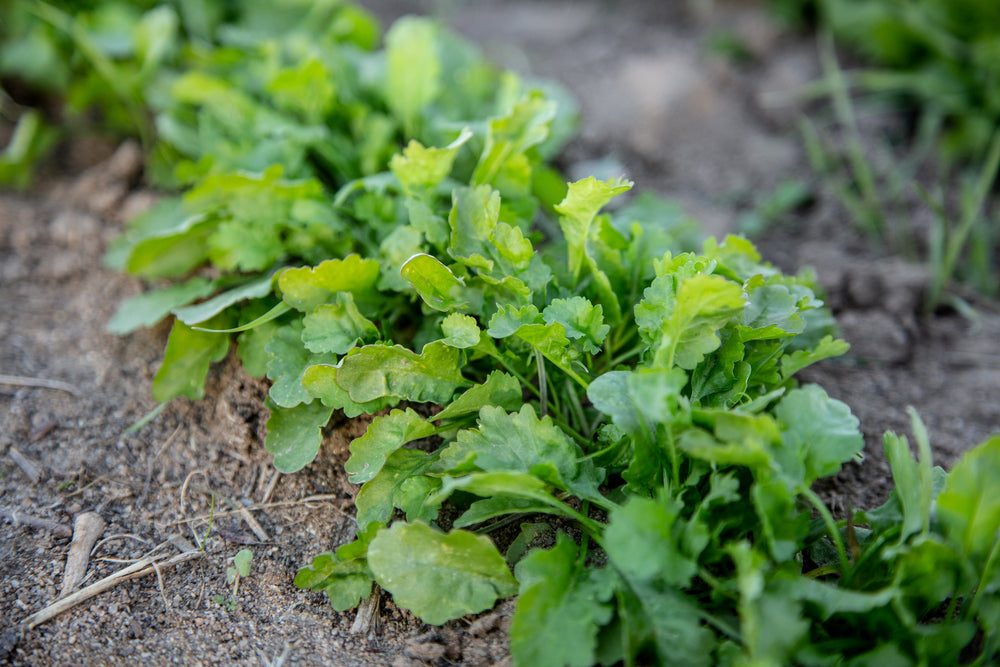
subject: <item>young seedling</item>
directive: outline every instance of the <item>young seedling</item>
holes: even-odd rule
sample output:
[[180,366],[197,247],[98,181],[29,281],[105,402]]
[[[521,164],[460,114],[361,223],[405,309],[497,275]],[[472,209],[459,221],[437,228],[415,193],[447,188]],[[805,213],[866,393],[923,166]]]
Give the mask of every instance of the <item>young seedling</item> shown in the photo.
[[253,556],[252,550],[248,549],[241,549],[233,558],[234,565],[226,568],[226,583],[232,586],[231,594],[229,597],[219,594],[213,596],[213,601],[231,611],[235,610],[237,603],[240,584],[242,579],[249,576],[251,563]]

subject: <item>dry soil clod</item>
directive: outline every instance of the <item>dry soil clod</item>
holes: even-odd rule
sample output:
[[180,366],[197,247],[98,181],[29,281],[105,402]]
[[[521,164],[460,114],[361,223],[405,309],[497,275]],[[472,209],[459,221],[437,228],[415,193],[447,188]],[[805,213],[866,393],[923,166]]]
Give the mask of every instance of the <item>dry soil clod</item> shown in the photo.
[[73,537],[66,563],[60,597],[64,597],[71,592],[84,577],[89,562],[90,552],[107,525],[101,516],[95,512],[85,512],[77,516],[74,523]]

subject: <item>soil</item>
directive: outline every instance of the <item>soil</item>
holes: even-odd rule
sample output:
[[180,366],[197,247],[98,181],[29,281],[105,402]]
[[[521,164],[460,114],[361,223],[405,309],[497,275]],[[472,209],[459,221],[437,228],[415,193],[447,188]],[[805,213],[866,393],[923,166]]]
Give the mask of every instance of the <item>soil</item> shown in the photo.
[[[317,461],[298,474],[277,476],[263,447],[265,384],[244,374],[233,356],[213,369],[204,401],[175,400],[154,420],[132,434],[125,430],[156,406],[149,393],[169,327],[165,324],[122,338],[106,333],[105,324],[123,299],[143,289],[137,280],[101,268],[104,245],[154,196],[142,187],[142,157],[135,145],[87,139],[65,147],[55,169],[27,194],[0,193],[0,375],[0,408],[0,661],[18,665],[229,664],[295,665],[491,665],[509,662],[505,630],[514,604],[438,627],[428,626],[383,598],[370,632],[351,632],[356,613],[334,613],[322,595],[299,591],[291,583],[296,571],[314,555],[353,539],[352,487],[342,470],[349,442],[366,429],[364,420],[343,421],[330,430]],[[812,40],[782,31],[755,3],[568,0],[477,2],[366,2],[385,22],[405,11],[436,13],[505,66],[563,83],[581,104],[581,133],[561,158],[570,176],[623,170],[643,189],[674,197],[715,236],[737,230],[739,217],[786,177],[810,178],[794,121],[801,109],[793,92],[819,74]],[[852,407],[866,436],[866,462],[851,464],[819,490],[838,513],[882,502],[891,488],[880,442],[884,431],[910,432],[907,406],[915,407],[927,426],[936,462],[948,468],[968,448],[1000,429],[1000,307],[972,296],[975,318],[947,310],[924,316],[920,310],[928,276],[921,266],[881,255],[871,242],[856,233],[834,199],[817,186],[813,202],[757,239],[763,255],[786,271],[814,267],[852,352],[801,374]],[[20,624],[59,596],[74,519],[94,511],[106,522],[80,587],[98,580],[153,552],[179,553],[168,541],[206,544],[199,558],[117,586],[31,630]],[[225,570],[243,547],[253,550],[252,566],[234,598]],[[736,62],[716,54],[711,45],[718,35],[739,36],[750,58]],[[57,522],[62,531],[30,526],[32,518]],[[47,387],[29,386],[25,379],[57,381]],[[259,526],[245,521],[246,507]]]

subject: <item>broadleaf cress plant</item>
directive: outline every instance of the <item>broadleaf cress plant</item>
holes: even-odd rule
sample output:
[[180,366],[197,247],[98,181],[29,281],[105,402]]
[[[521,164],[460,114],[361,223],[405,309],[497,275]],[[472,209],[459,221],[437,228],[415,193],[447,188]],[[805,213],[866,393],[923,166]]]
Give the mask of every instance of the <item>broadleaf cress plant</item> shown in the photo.
[[[496,69],[433,21],[410,17],[396,22],[377,51],[377,25],[364,11],[342,1],[305,7],[248,3],[229,18],[215,16],[195,41],[178,33],[150,72],[147,98],[159,139],[152,174],[183,191],[134,221],[109,253],[109,263],[162,285],[125,303],[110,325],[122,334],[174,314],[174,323],[152,391],[158,401],[202,397],[209,366],[227,355],[233,339],[246,372],[270,379],[267,446],[279,471],[294,473],[316,458],[332,413],[375,415],[366,433],[352,443],[345,470],[356,485],[357,538],[299,570],[297,586],[326,592],[335,610],[349,610],[379,586],[427,623],[441,624],[519,594],[509,638],[515,664],[538,666],[613,664],[753,665],[986,664],[998,657],[1000,514],[989,485],[1000,473],[1000,437],[981,444],[948,474],[931,466],[925,432],[913,416],[920,458],[912,459],[906,438],[887,434],[885,445],[897,486],[885,506],[836,521],[811,486],[861,458],[863,439],[847,406],[793,377],[804,366],[845,353],[810,275],[784,276],[741,237],[697,242],[689,220],[647,194],[615,207],[633,185],[625,179],[563,181],[549,164],[574,123],[557,90]],[[183,3],[150,10],[180,12],[178,25],[188,25]],[[489,537],[503,527],[514,532],[501,542]]]

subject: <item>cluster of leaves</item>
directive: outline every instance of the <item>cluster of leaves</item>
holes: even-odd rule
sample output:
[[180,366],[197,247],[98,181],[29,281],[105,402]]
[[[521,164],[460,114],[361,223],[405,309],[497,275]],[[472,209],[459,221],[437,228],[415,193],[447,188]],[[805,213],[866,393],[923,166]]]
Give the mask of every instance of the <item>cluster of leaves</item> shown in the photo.
[[[487,609],[499,598],[520,594],[510,634],[513,657],[520,665],[663,664],[933,664],[997,658],[1000,576],[994,575],[1000,507],[989,495],[988,480],[1000,472],[1000,438],[983,443],[946,478],[930,468],[926,439],[918,427],[919,463],[910,458],[906,439],[888,436],[886,445],[898,488],[884,507],[837,522],[810,487],[859,457],[864,443],[849,409],[816,386],[798,386],[793,374],[811,363],[843,353],[810,276],[788,277],[763,261],[750,243],[735,236],[694,249],[690,224],[669,205],[644,195],[602,214],[632,184],[588,178],[566,185],[547,164],[573,123],[554,93],[497,70],[433,22],[409,17],[391,27],[380,50],[376,22],[351,4],[235,2],[196,39],[183,38],[141,93],[160,137],[152,174],[185,190],[136,220],[109,253],[109,263],[153,281],[170,281],[125,303],[110,325],[122,334],[173,314],[175,320],[152,392],[159,401],[202,397],[209,366],[226,355],[234,338],[246,372],[271,379],[267,447],[280,471],[295,472],[316,458],[331,414],[375,415],[367,433],[353,442],[345,470],[356,485],[357,538],[300,570],[297,585],[327,592],[335,609],[348,610],[378,586],[430,624]],[[174,13],[184,27],[194,2],[149,9]],[[489,539],[504,528],[511,539]]]
[[982,160],[1000,119],[1000,5],[990,0],[771,0],[777,9],[788,17],[815,13],[821,24],[829,27],[838,39],[866,58],[877,68],[861,74],[857,82],[867,89],[894,93],[922,113],[942,117],[948,124],[945,139],[947,152],[957,157]]

